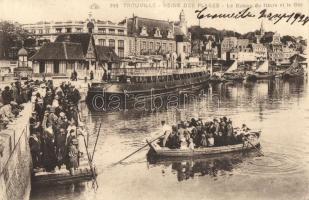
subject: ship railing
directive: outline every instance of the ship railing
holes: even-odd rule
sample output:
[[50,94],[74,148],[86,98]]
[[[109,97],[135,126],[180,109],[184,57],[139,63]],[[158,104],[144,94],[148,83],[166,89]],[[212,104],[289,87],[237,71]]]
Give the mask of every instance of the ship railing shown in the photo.
[[205,67],[195,67],[193,68],[177,68],[179,69],[171,68],[115,68],[111,70],[111,75],[114,76],[124,76],[122,75],[129,76],[159,76],[175,74],[180,74],[195,73],[200,72],[207,71],[207,68]]

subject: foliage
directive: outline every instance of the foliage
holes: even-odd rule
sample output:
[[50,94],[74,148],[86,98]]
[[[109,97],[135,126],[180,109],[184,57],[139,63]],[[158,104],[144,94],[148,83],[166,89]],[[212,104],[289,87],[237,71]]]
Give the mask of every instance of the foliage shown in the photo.
[[1,31],[0,37],[1,45],[0,50],[0,58],[4,58],[8,59],[9,57],[9,51],[12,49],[19,49],[23,46],[23,42],[29,47],[34,47],[35,43],[35,40],[33,43],[33,39],[30,38],[30,34],[28,32],[21,28],[21,27],[18,23],[14,23],[6,21],[1,21],[0,24],[0,33]]
[[288,41],[295,43],[296,43],[296,39],[295,41],[294,37],[288,35],[284,35],[286,36],[281,37],[281,42],[285,44],[287,44]]

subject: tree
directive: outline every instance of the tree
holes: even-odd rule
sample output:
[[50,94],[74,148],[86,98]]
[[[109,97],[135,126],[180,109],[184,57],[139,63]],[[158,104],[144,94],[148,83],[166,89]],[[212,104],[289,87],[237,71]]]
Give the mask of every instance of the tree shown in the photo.
[[12,23],[7,21],[4,21],[0,22],[0,32],[3,34],[0,34],[0,43],[2,43],[0,53],[0,58],[3,58],[8,59],[9,57],[9,50],[13,48],[18,49],[22,47],[24,41],[29,37],[29,33],[21,28],[21,26],[17,23]]
[[295,43],[296,43],[296,41],[292,36],[286,35],[282,37],[281,40],[282,43],[287,44],[288,41]]
[[272,41],[272,37],[273,39],[274,32],[266,32],[265,34],[261,39],[261,43],[271,43]]

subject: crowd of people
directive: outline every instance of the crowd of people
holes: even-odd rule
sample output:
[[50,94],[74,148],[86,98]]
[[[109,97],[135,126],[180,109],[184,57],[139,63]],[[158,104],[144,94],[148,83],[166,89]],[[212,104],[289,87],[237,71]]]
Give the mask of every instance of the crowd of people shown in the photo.
[[223,117],[218,120],[217,118],[205,122],[201,119],[192,118],[191,121],[182,121],[176,125],[170,126],[164,121],[161,122],[162,128],[164,135],[160,142],[162,147],[167,147],[173,149],[193,149],[203,147],[209,147],[218,146],[231,145],[243,142],[243,138],[244,134],[250,130],[244,123],[239,131],[235,131],[231,120],[226,118],[227,117]]
[[19,81],[17,81],[12,83],[11,82],[10,86],[5,86],[3,90],[1,88],[0,91],[1,94],[0,99],[0,130],[6,129],[7,125],[13,121],[19,114],[23,109],[24,108],[22,104],[30,100],[31,96],[31,92],[30,94],[31,88],[29,84],[28,86],[28,83],[23,84]]
[[60,170],[63,164],[64,164],[71,174],[74,174],[74,170],[78,168],[79,164],[79,159],[82,154],[80,147],[79,137],[83,137],[83,130],[77,128],[80,124],[78,107],[78,103],[81,97],[79,91],[70,83],[63,83],[58,87],[53,87],[52,82],[41,83],[39,88],[34,88],[31,99],[34,108],[31,116],[29,120],[30,128],[30,137],[29,141],[33,162],[33,168],[43,168],[49,172],[53,172],[57,166]]

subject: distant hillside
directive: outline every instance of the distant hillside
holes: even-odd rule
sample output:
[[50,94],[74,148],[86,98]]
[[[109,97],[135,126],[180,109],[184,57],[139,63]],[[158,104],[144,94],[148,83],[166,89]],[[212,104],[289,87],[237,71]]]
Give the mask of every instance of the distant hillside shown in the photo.
[[[256,41],[256,39],[255,35],[259,34],[259,31],[257,30],[245,33],[246,34],[240,34],[240,33],[229,30],[220,30],[213,28],[202,28],[198,26],[192,26],[188,29],[191,33],[192,40],[196,40],[200,39],[201,40],[206,40],[204,35],[215,35],[216,39],[216,41],[219,41],[219,39],[222,41],[224,37],[229,37],[233,36],[244,39],[248,39],[251,41]],[[268,43],[272,42],[272,37],[274,34],[274,32],[265,32],[264,36],[261,39],[261,43]],[[281,40],[285,45],[287,41],[289,41],[296,42],[295,37],[291,36],[285,35],[281,37]]]
[[198,26],[191,26],[189,29],[190,34],[191,32],[191,38],[194,40],[198,39],[203,40],[206,38],[203,36],[208,34],[211,35],[215,35],[216,39],[216,41],[219,41],[220,38],[221,42],[223,38],[228,36],[229,37],[235,36],[236,37],[240,37],[241,35],[240,33],[228,30],[218,30],[214,28],[202,28]]

